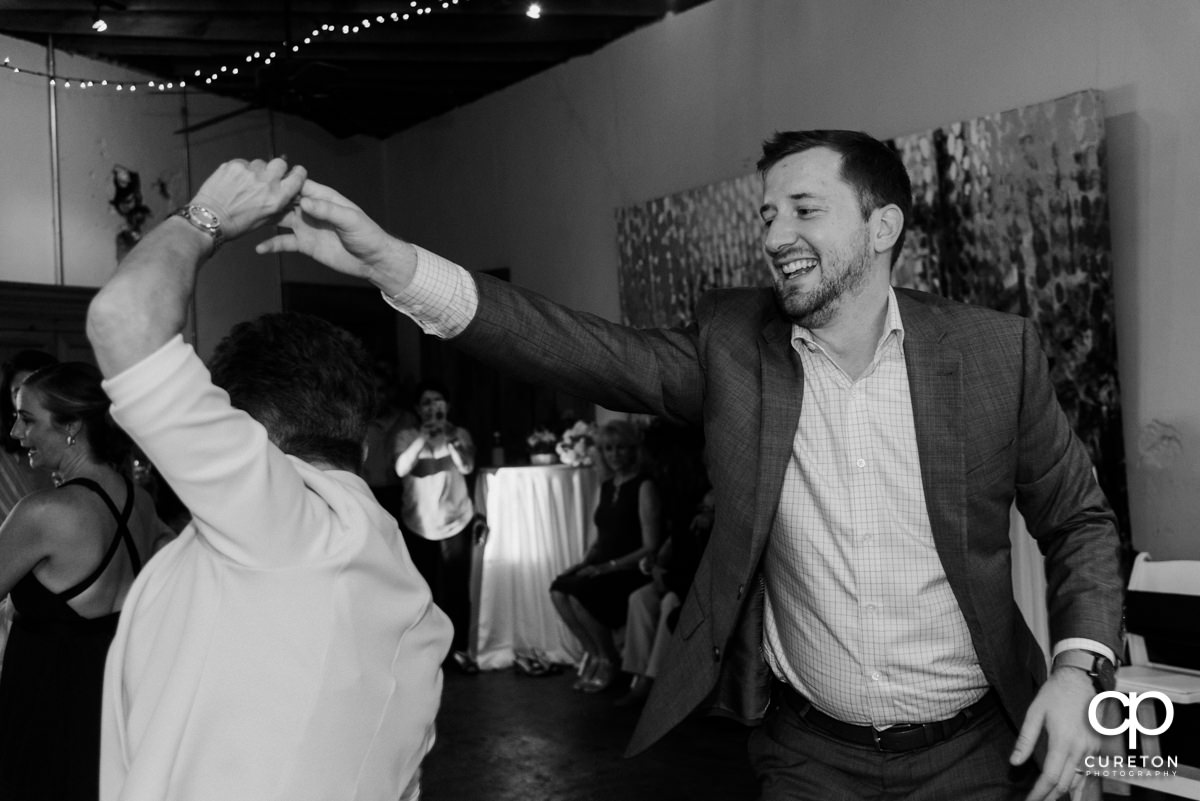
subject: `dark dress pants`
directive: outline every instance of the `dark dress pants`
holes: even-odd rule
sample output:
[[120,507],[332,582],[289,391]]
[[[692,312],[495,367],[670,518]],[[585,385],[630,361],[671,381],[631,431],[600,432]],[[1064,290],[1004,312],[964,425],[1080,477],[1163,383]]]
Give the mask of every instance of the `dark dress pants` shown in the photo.
[[935,745],[899,753],[888,753],[838,740],[808,724],[788,703],[775,702],[762,726],[752,733],[749,744],[749,757],[759,783],[761,801],[1018,801],[1024,799],[1039,774],[1033,760],[1015,769],[1008,762],[1017,735],[998,705],[946,740]]

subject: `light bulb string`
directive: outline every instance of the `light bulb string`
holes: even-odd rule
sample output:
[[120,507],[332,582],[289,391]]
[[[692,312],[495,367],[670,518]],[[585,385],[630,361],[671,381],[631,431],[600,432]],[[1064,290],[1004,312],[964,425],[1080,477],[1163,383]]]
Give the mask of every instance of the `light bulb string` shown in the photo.
[[[348,36],[358,35],[376,25],[404,22],[434,13],[434,5],[440,5],[444,10],[469,0],[443,0],[432,5],[423,5],[416,0],[410,0],[410,10],[379,14],[373,18],[364,18],[358,25],[341,25],[323,24],[315,28],[298,43],[282,42],[277,50],[259,48],[238,63],[252,64],[261,59],[263,66],[268,66],[279,57],[280,53],[295,54],[321,36],[339,35]],[[128,80],[96,79],[66,76],[16,66],[6,56],[0,66],[13,74],[26,74],[48,79],[51,86],[73,89],[106,88],[121,92],[136,93],[139,87],[150,89],[156,94],[179,94],[186,91],[188,84],[186,80],[168,80],[150,79]],[[205,70],[196,70],[193,78],[204,78],[205,85],[211,85],[225,76],[239,74],[241,67],[225,64],[205,77]]]
[[7,56],[0,66],[13,73],[25,74],[49,79],[51,85],[70,89],[75,88],[83,89],[97,87],[102,87],[120,91],[136,92],[139,87],[150,88],[162,93],[172,92],[176,94],[184,92],[187,86],[186,81],[134,80],[90,79],[53,74],[38,70],[16,67]]

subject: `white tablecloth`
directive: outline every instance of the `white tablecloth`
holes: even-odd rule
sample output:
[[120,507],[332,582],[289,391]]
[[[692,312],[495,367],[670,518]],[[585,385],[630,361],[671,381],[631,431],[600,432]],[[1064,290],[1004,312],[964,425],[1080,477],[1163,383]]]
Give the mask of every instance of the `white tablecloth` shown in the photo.
[[484,549],[476,606],[477,618],[476,658],[482,669],[499,669],[512,665],[514,654],[537,651],[555,662],[574,662],[582,653],[579,645],[560,620],[551,603],[548,587],[556,575],[581,560],[595,533],[592,518],[599,491],[599,475],[597,469],[556,466],[507,467],[481,470],[476,481],[475,507],[486,514],[491,532]]

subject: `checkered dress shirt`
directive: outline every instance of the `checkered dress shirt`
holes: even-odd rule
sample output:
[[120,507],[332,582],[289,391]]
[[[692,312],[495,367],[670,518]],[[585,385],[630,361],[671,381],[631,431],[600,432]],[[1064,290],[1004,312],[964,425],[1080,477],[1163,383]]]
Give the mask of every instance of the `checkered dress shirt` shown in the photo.
[[804,364],[804,402],[765,559],[766,597],[764,652],[774,672],[824,711],[846,722],[881,726],[946,719],[985,694],[988,685],[977,660],[968,629],[937,554],[925,502],[908,378],[903,351],[903,327],[894,295],[889,291],[886,331],[867,370],[855,381],[842,371],[807,330],[794,326],[792,343]]

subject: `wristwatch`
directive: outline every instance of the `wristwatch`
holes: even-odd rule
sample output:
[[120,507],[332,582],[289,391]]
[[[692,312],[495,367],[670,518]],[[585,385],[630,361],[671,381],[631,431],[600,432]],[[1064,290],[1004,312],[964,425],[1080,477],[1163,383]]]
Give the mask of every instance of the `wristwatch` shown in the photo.
[[201,205],[191,204],[182,207],[175,211],[174,215],[181,217],[194,227],[212,236],[214,251],[221,245],[224,239],[220,218],[213,210]]
[[1094,687],[1097,692],[1105,692],[1114,690],[1116,685],[1115,668],[1113,662],[1103,655],[1082,649],[1071,649],[1062,652],[1054,660],[1053,667],[1065,666],[1081,669],[1091,678]]

